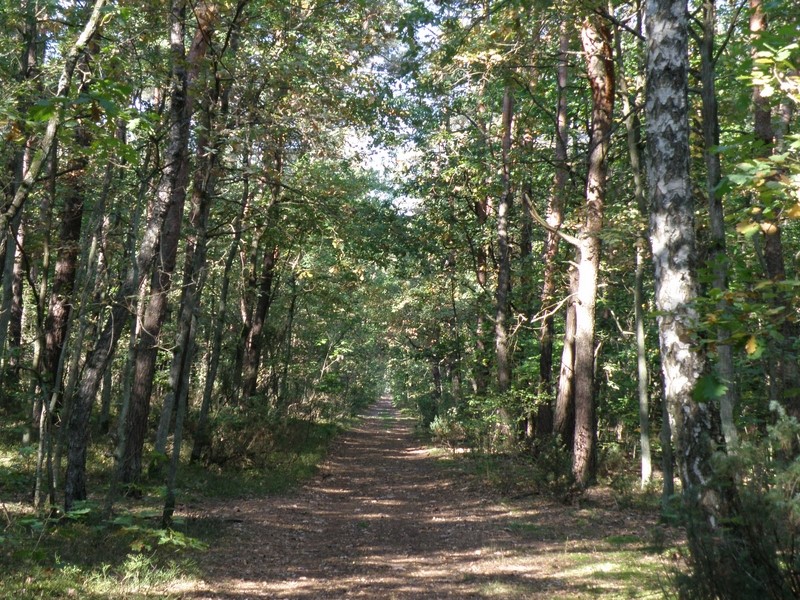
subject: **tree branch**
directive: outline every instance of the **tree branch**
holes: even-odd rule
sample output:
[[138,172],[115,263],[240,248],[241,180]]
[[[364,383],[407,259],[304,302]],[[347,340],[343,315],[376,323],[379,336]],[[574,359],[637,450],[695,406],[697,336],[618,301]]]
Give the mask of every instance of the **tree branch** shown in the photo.
[[537,212],[532,202],[529,202],[529,206],[531,215],[544,229],[559,236],[561,239],[577,248],[581,248],[581,243],[579,239],[562,231],[558,228],[552,226],[545,221]]

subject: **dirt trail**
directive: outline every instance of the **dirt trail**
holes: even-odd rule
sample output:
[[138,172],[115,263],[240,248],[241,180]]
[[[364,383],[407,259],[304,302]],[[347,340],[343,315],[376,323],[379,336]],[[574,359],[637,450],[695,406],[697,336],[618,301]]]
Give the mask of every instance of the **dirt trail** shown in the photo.
[[[201,557],[205,581],[182,591],[184,598],[207,599],[284,598],[298,599],[359,597],[389,599],[452,598],[520,598],[583,597],[568,573],[560,573],[562,553],[575,548],[561,530],[565,507],[543,501],[497,502],[452,471],[437,464],[427,449],[418,446],[411,434],[413,421],[401,418],[388,399],[382,399],[365,415],[360,424],[337,441],[317,478],[290,496],[261,498],[202,508],[205,517],[229,524],[222,543]],[[625,523],[593,511],[594,517],[618,533]],[[550,520],[549,526],[538,528],[520,524]],[[641,529],[640,524],[631,524],[626,530]],[[594,539],[593,523],[585,522]]]

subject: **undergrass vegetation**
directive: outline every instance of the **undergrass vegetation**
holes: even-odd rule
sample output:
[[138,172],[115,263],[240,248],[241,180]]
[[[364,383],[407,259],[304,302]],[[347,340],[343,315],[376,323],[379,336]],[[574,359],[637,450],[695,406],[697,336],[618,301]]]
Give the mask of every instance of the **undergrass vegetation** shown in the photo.
[[[428,437],[421,428],[419,436],[437,444],[432,453],[443,468],[456,470],[462,480],[470,480],[482,490],[490,490],[499,495],[507,509],[506,516],[497,520],[497,528],[520,541],[520,547],[537,548],[530,557],[543,572],[535,577],[536,584],[561,590],[552,597],[589,598],[676,598],[676,581],[687,570],[685,536],[682,530],[659,521],[660,491],[657,484],[642,487],[634,468],[614,452],[602,454],[599,482],[585,493],[575,489],[569,456],[554,441],[544,441],[532,448],[520,446],[512,451],[492,452],[473,447],[458,447],[447,440],[432,426]],[[523,590],[510,588],[505,581],[494,581],[484,583],[484,593],[489,597],[523,598],[542,591],[540,587]]]
[[[110,515],[103,509],[113,467],[110,439],[100,436],[92,447],[88,475],[93,496],[64,515],[56,506],[36,513],[31,505],[35,480],[35,444],[22,442],[21,422],[6,418],[0,437],[0,598],[30,599],[39,598],[172,598],[180,595],[172,591],[183,581],[199,577],[194,559],[224,534],[229,523],[194,517],[191,510],[182,516],[180,506],[171,529],[162,529],[160,516],[164,500],[163,476],[158,468],[148,468],[133,492],[117,499]],[[266,423],[229,420],[228,427],[221,427],[214,445],[219,453],[189,465],[188,454],[191,444],[184,445],[187,454],[178,473],[178,503],[184,506],[202,505],[205,500],[249,497],[284,492],[312,476],[328,450],[329,444],[348,422],[347,418],[326,422],[292,418]],[[234,453],[234,443],[247,444],[241,453]],[[229,457],[221,461],[219,452],[230,452]],[[158,458],[150,451],[151,465]]]

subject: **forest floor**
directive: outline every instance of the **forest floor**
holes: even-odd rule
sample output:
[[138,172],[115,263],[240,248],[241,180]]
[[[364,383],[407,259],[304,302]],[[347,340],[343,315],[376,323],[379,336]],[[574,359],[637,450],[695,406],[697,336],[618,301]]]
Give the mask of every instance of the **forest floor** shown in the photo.
[[671,575],[677,565],[677,552],[669,547],[675,532],[661,530],[654,512],[620,508],[608,492],[601,489],[568,504],[539,495],[513,499],[496,496],[434,449],[424,446],[413,436],[413,419],[403,418],[385,397],[371,408],[354,428],[337,440],[315,479],[287,495],[224,502],[211,500],[184,509],[184,517],[220,531],[212,548],[196,557],[201,577],[169,591],[186,599],[243,600],[249,598],[373,598],[405,600],[429,598],[661,598],[668,594]]

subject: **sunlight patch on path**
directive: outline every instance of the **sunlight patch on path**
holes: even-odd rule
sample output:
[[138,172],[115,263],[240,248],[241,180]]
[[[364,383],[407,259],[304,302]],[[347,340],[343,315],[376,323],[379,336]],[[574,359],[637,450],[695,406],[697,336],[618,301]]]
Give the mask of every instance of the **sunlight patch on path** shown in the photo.
[[[389,600],[500,598],[569,598],[596,597],[596,589],[587,595],[583,580],[604,567],[611,574],[618,564],[616,555],[595,561],[592,573],[577,572],[569,557],[586,550],[585,544],[559,541],[565,532],[548,522],[565,511],[540,502],[538,508],[527,502],[499,503],[443,465],[430,450],[419,446],[412,436],[413,420],[400,418],[388,399],[381,399],[352,431],[336,442],[317,479],[288,497],[259,498],[238,502],[234,515],[238,522],[227,531],[223,544],[208,553],[206,584],[180,593],[187,599],[243,600],[247,598],[273,598],[303,600],[350,597]],[[214,506],[210,515],[224,523],[231,515],[231,505]],[[601,589],[616,590],[613,581]]]

